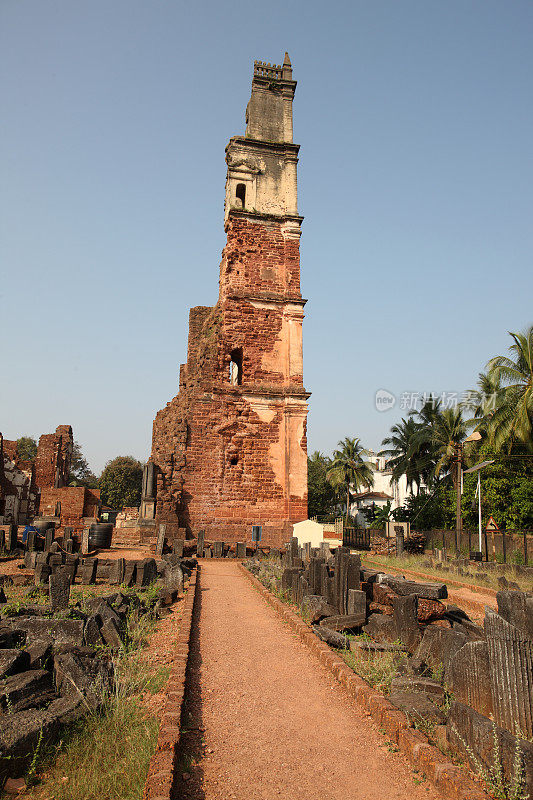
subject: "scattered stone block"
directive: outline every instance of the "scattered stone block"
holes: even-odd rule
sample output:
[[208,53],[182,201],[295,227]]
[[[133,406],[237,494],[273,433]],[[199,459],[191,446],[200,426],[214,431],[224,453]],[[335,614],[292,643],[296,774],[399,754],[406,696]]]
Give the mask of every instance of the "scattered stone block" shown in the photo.
[[441,705],[445,700],[445,690],[441,683],[430,678],[418,676],[406,675],[402,675],[394,678],[391,682],[391,691],[400,691],[417,692],[427,696],[436,704]]
[[52,638],[44,637],[41,639],[34,639],[28,647],[27,651],[30,661],[28,669],[48,669],[52,657],[53,649],[53,643]]
[[164,549],[166,534],[166,526],[164,523],[160,523],[158,529],[155,552],[156,558],[161,558]]
[[364,626],[363,631],[379,642],[383,642],[394,643],[398,637],[396,626],[394,620],[388,616],[380,614],[371,614],[366,625]]
[[322,596],[316,595],[308,595],[303,598],[301,606],[308,620],[311,624],[318,623],[322,618],[329,617],[336,615],[336,609],[327,603]]
[[[507,781],[512,780],[514,773],[514,766],[517,744],[515,736],[508,731],[498,726],[494,729],[494,722],[463,703],[455,701],[451,703],[447,724],[448,741],[453,751],[469,760],[474,771],[478,768],[466,749],[465,745],[469,748],[474,757],[489,770],[494,768],[494,737],[495,733],[498,746],[500,763],[505,777]],[[533,787],[533,742],[522,739],[518,742],[524,773],[526,792]]]
[[56,685],[62,696],[77,696],[83,699],[88,707],[94,712],[101,706],[104,693],[110,689],[109,673],[104,667],[103,662],[97,658],[81,657],[74,652],[57,655],[54,660],[54,669]]
[[442,676],[445,683],[452,687],[451,661],[455,655],[466,643],[467,639],[465,634],[457,631],[444,629],[430,624],[426,629],[421,642],[416,651],[416,657],[420,659],[435,671],[442,671]]
[[96,615],[92,615],[86,621],[84,633],[84,640],[86,645],[95,648],[104,645],[104,641],[100,632],[99,617]]
[[98,560],[97,558],[88,560],[90,559],[85,560],[81,567],[80,572],[80,579],[82,584],[91,585],[96,584],[96,579]]
[[100,632],[105,644],[114,650],[120,649],[122,647],[123,643],[118,626],[114,619],[107,619],[100,628]]
[[123,579],[123,583],[126,587],[130,587],[134,586],[136,582],[137,566],[136,561],[126,561],[125,566]]
[[9,714],[26,710],[32,707],[40,707],[52,701],[56,696],[52,675],[48,670],[29,670],[3,679],[0,689],[0,707]]
[[527,638],[533,640],[533,593],[529,593],[517,591],[499,591],[496,596],[498,607],[498,613],[509,623],[518,629]]
[[405,713],[414,723],[426,721],[436,724],[441,724],[445,722],[444,715],[436,703],[429,696],[418,691],[412,691],[390,690],[389,699],[394,705]]
[[110,570],[109,577],[109,583],[113,585],[122,585],[124,578],[126,561],[122,558],[118,558],[113,565]]
[[418,621],[426,623],[438,619],[444,618],[446,613],[446,606],[438,600],[431,600],[419,597],[418,602],[417,615]]
[[184,547],[184,539],[178,538],[173,540],[173,554],[179,558],[183,557]]
[[15,632],[25,632],[30,644],[36,639],[42,639],[46,637],[53,639],[56,645],[68,645],[83,646],[83,638],[84,620],[80,619],[51,619],[28,616],[19,616],[8,621],[6,619],[6,624],[11,624]]
[[30,669],[30,657],[26,651],[18,649],[2,649],[0,652],[0,680],[17,673]]
[[451,672],[454,696],[459,702],[467,704],[485,716],[491,716],[493,712],[492,694],[490,678],[490,668],[487,644],[485,641],[469,641],[454,654],[451,663]]
[[69,572],[63,569],[49,576],[49,595],[52,612],[61,611],[68,609],[70,596],[71,579]]
[[347,646],[348,638],[337,632],[322,626],[312,626],[312,628],[319,638],[330,646],[339,649],[345,649]]
[[418,610],[418,599],[415,594],[395,597],[393,603],[393,617],[398,637],[409,653],[414,653],[418,646],[421,640],[421,634],[418,622],[417,612]]
[[446,584],[442,583],[420,583],[413,581],[398,578],[390,576],[387,576],[382,580],[399,595],[404,595],[415,594],[420,598],[431,600],[435,600],[446,599],[448,595]]
[[150,585],[157,578],[157,568],[155,560],[152,558],[147,558],[142,561],[137,563],[137,576],[136,583],[137,587],[142,587]]
[[49,578],[51,574],[51,567],[45,562],[43,563],[37,563],[35,567],[35,574],[34,578],[35,582],[35,585],[43,585],[47,586],[49,582]]
[[[521,629],[512,624],[488,607],[485,609],[485,625],[492,692],[494,719],[499,726],[513,733],[519,731],[524,738],[533,740],[533,640]],[[514,617],[527,629],[529,625],[516,613]]]

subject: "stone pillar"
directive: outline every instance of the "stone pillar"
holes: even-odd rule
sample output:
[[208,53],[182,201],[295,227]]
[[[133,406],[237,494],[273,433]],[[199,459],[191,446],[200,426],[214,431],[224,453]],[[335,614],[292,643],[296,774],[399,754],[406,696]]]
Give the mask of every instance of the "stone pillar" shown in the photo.
[[519,734],[526,739],[533,738],[533,641],[517,628],[487,606],[485,614],[485,629],[487,641],[494,712],[494,718],[497,724],[514,734]]

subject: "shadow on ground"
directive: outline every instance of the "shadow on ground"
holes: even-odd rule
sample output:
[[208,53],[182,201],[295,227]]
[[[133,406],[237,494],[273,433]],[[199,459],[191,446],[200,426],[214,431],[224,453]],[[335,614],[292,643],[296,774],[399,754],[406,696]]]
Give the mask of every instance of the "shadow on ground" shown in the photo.
[[200,650],[200,618],[202,603],[202,587],[201,567],[198,571],[199,590],[196,595],[193,613],[189,659],[186,677],[185,700],[182,709],[180,746],[178,754],[173,795],[173,800],[204,800],[205,796],[203,785],[204,772],[202,766],[204,754],[204,744],[203,707],[201,691],[201,670],[202,662]]

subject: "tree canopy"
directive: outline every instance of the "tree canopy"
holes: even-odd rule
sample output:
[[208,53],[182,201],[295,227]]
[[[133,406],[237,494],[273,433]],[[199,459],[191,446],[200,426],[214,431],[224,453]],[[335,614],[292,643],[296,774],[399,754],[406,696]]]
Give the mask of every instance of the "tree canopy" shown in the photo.
[[107,462],[98,482],[101,493],[102,503],[114,509],[119,509],[123,507],[135,507],[140,505],[142,488],[143,464],[131,456],[119,456]]
[[98,488],[98,480],[94,474],[90,469],[87,461],[83,454],[79,443],[75,440],[73,447],[72,459],[68,482],[70,486],[85,486],[88,488]]
[[20,460],[29,461],[35,459],[37,452],[37,443],[35,438],[26,435],[17,439],[17,454]]

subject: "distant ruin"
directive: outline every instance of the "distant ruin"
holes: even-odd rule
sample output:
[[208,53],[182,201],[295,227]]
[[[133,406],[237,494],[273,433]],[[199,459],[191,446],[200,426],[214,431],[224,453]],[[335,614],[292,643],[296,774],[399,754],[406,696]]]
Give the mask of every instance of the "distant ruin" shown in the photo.
[[228,236],[220,267],[219,300],[214,307],[195,307],[190,312],[187,363],[180,367],[179,393],[154,418],[152,452],[145,474],[139,524],[147,529],[164,522],[169,539],[185,533],[190,537],[204,529],[206,537],[232,542],[251,540],[251,525],[262,525],[262,542],[278,547],[291,536],[293,523],[307,518],[307,454],[306,429],[308,393],[303,386],[302,327],[304,303],[300,291],[299,243],[302,219],[297,210],[297,167],[299,146],[293,143],[292,105],[295,89],[290,61],[287,53],[282,67],[255,61],[245,136],[233,136],[226,148],[227,172],[225,206],[225,230]]
[[24,525],[30,523],[37,516],[55,520],[57,527],[70,526],[75,533],[82,533],[85,519],[96,518],[100,505],[100,490],[68,486],[74,443],[72,429],[70,425],[59,425],[54,433],[40,435],[36,457],[31,460],[23,460],[17,452],[17,440],[6,440],[0,435],[0,525]]

